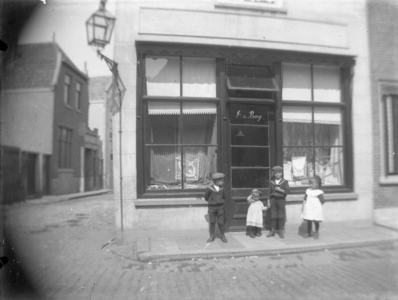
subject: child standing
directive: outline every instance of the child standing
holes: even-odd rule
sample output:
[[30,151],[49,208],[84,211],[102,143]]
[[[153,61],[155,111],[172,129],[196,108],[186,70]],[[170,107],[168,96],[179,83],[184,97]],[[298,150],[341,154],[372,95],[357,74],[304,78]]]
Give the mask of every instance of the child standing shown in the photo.
[[216,220],[221,234],[221,240],[225,243],[227,243],[227,240],[224,234],[224,209],[225,193],[223,188],[225,175],[221,173],[215,173],[212,177],[214,185],[207,188],[204,197],[208,204],[208,211],[210,227],[210,236],[206,243],[212,242],[215,238],[214,233]]
[[261,229],[263,226],[263,215],[262,211],[267,209],[260,200],[260,196],[262,193],[258,189],[254,189],[251,194],[247,199],[250,204],[248,210],[246,222],[247,227],[249,234],[250,238],[255,238],[255,236],[260,237],[261,235]]
[[271,232],[265,237],[270,237],[275,236],[275,232],[278,224],[278,233],[280,238],[284,238],[285,211],[286,199],[286,195],[290,193],[290,189],[288,181],[284,180],[282,176],[282,172],[283,168],[279,166],[274,166],[272,169],[274,176],[270,183],[270,193],[271,215]]
[[323,211],[322,207],[325,201],[323,196],[324,192],[320,189],[322,184],[321,178],[317,175],[315,175],[311,182],[312,185],[311,188],[307,189],[304,198],[302,210],[302,217],[307,223],[307,234],[302,237],[306,238],[311,237],[312,226],[312,222],[314,222],[316,231],[314,235],[314,239],[319,239],[319,223],[323,221]]

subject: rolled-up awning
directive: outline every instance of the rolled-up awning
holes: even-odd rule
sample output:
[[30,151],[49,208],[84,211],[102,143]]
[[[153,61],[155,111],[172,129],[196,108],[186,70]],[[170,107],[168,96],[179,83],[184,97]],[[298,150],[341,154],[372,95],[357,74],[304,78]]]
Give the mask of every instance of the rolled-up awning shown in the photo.
[[[180,103],[150,102],[148,104],[148,115],[180,115],[181,111],[180,107]],[[215,104],[207,103],[183,103],[182,110],[184,114],[216,114],[217,112]]]
[[[307,107],[285,106],[283,109],[283,122],[302,123],[312,123],[312,117],[311,108]],[[341,119],[341,113],[340,109],[336,108],[324,107],[316,107],[314,115],[314,123],[319,124],[340,125],[342,124]]]

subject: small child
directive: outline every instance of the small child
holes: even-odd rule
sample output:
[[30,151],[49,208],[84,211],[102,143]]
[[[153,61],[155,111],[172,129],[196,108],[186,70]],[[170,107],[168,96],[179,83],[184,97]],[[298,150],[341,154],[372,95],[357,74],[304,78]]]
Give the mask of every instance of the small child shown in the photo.
[[221,235],[221,239],[224,243],[228,243],[224,233],[224,209],[225,193],[223,188],[225,175],[222,173],[215,173],[212,177],[214,185],[207,188],[204,197],[208,204],[208,212],[210,227],[210,236],[206,243],[214,242],[215,236],[214,234],[215,230],[215,224],[217,221]]
[[251,238],[255,238],[255,236],[260,237],[261,235],[261,229],[263,226],[263,215],[262,211],[267,209],[260,200],[260,196],[262,193],[258,189],[254,189],[251,194],[247,199],[250,204],[248,210],[247,217],[246,221],[247,229]]
[[307,221],[307,234],[303,238],[311,237],[312,226],[312,222],[314,222],[316,231],[314,236],[314,240],[319,238],[319,223],[323,221],[323,211],[322,207],[325,201],[323,196],[324,192],[320,189],[322,185],[322,179],[316,174],[311,181],[312,187],[307,189],[304,198],[302,209],[302,216],[303,220]]

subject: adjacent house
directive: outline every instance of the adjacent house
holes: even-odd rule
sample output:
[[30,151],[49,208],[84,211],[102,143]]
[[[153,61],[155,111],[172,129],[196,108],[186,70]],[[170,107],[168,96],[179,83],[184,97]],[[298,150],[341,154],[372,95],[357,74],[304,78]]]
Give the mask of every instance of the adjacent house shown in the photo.
[[397,218],[398,212],[398,98],[398,59],[397,55],[398,43],[397,35],[398,31],[398,25],[394,18],[398,12],[398,2],[389,0],[382,1],[370,0],[368,6],[369,50],[371,65],[372,111],[373,127],[372,126],[373,144],[373,190],[374,222],[380,225],[398,229],[398,222]]
[[19,45],[5,66],[3,75],[1,120],[2,124],[1,138],[3,154],[4,201],[9,202],[51,194],[63,194],[81,192],[100,188],[102,184],[101,160],[102,160],[101,144],[96,130],[92,131],[88,127],[88,77],[78,69],[56,43],[51,43]]
[[373,160],[374,156],[373,137],[374,131],[367,21],[367,1],[294,1],[286,0],[264,1],[224,0],[188,1],[166,1],[116,1],[116,14],[114,60],[119,64],[119,73],[127,88],[121,111],[115,115],[113,125],[115,134],[119,131],[119,121],[122,116],[122,147],[114,150],[114,173],[118,174],[122,167],[121,178],[115,178],[116,224],[125,229],[173,229],[208,228],[205,219],[207,205],[202,196],[215,171],[226,173],[225,189],[228,197],[226,205],[226,225],[229,230],[244,230],[248,204],[246,199],[252,189],[257,188],[263,192],[263,200],[268,198],[272,166],[281,165],[292,191],[287,200],[287,223],[300,224],[301,205],[305,189],[310,186],[309,178],[316,174],[321,176],[326,197],[325,221],[366,220],[372,223],[374,190]]
[[103,176],[104,188],[109,189],[113,189],[113,156],[112,143],[113,139],[112,120],[112,77],[110,76],[102,76],[98,77],[91,77],[89,81],[89,128],[98,128],[98,134],[102,142],[103,164]]

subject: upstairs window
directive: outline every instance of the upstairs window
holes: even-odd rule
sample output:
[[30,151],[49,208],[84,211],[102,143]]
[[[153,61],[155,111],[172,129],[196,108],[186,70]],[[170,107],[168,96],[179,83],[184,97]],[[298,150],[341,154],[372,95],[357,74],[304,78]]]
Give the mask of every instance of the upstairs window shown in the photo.
[[81,100],[82,102],[81,95],[81,85],[80,83],[76,83],[75,102],[76,100],[75,106],[76,104],[76,109],[81,110],[82,110],[82,105]]
[[345,185],[345,145],[343,135],[345,125],[344,114],[346,108],[342,100],[340,83],[341,81],[340,68],[310,65],[288,64],[283,64],[283,89],[282,93],[283,105],[283,149],[284,161],[283,165],[285,179],[289,181],[290,186],[294,187],[311,185],[309,179],[315,175],[320,175],[323,186],[340,186]]
[[70,101],[71,101],[70,97],[70,93],[71,77],[69,75],[65,75],[64,84],[64,102],[66,105],[70,105]]

